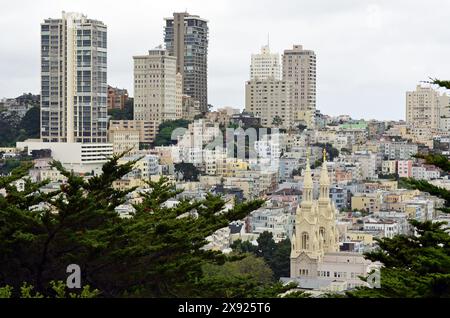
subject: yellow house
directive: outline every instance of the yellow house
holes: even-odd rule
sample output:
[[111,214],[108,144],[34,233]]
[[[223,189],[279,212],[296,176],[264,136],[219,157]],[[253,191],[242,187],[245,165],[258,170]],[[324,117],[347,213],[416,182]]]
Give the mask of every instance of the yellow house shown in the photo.
[[248,170],[248,163],[244,161],[240,160],[227,160],[226,165],[226,167],[224,175],[226,177],[235,177],[237,173],[237,171],[244,171]]
[[380,210],[381,200],[380,196],[376,193],[358,193],[351,197],[351,209],[353,210],[357,210],[371,212],[375,212]]
[[418,206],[414,205],[405,205],[404,210],[404,211],[407,216],[407,218],[414,218],[416,217],[417,209],[418,211]]
[[366,142],[366,143],[352,145],[352,150],[353,152],[362,151],[369,151],[373,153],[377,153],[379,150],[379,144]]
[[113,188],[117,190],[124,191],[134,187],[145,187],[146,185],[144,181],[140,179],[120,179],[122,180],[117,180],[113,182]]
[[373,242],[373,235],[371,234],[358,231],[352,231],[346,233],[346,237],[348,240],[355,241],[361,241],[365,244],[372,244]]

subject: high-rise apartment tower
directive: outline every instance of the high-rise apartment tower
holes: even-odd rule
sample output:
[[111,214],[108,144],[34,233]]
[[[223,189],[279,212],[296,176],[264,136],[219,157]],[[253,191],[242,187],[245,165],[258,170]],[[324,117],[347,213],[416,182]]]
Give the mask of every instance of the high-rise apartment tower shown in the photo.
[[192,97],[200,102],[200,110],[205,113],[208,109],[207,78],[207,62],[208,40],[208,21],[196,15],[191,15],[185,11],[181,13],[174,13],[172,18],[165,18],[164,39],[166,48],[171,55],[177,57],[177,71],[182,75],[183,93]]
[[292,49],[285,50],[283,55],[282,78],[283,80],[293,82],[293,99],[294,117],[296,122],[303,122],[309,127],[314,127],[314,116],[316,109],[316,56],[313,50],[304,50],[301,45],[294,45]]
[[103,143],[107,141],[107,28],[105,24],[99,21],[90,19],[79,13],[63,13],[61,19],[46,19],[41,25],[41,139],[45,142],[64,142]]

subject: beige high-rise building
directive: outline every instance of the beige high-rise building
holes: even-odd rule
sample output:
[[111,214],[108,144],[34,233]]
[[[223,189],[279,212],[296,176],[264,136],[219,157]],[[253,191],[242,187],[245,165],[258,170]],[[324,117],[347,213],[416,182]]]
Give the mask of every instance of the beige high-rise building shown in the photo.
[[107,96],[108,92],[107,77],[107,27],[103,22],[89,18],[81,13],[67,12],[62,12],[62,17],[55,19],[46,19],[41,25],[41,139],[45,142],[59,142],[104,143],[107,139]]
[[269,45],[266,45],[261,48],[261,53],[257,54],[252,54],[251,58],[250,75],[250,80],[264,80],[269,79],[280,80],[281,74],[280,70],[281,68],[280,62],[280,58],[278,53],[271,53],[270,50]]
[[439,98],[440,106],[440,120],[439,127],[441,131],[445,133],[449,133],[450,131],[450,100],[449,96],[445,93]]
[[439,129],[440,97],[440,93],[430,87],[423,87],[418,84],[415,91],[408,91],[406,94],[406,122],[409,127],[428,127],[432,129]]
[[175,120],[180,118],[181,100],[180,96],[181,84],[180,75],[177,75],[176,68],[176,58],[169,55],[167,51],[163,49],[158,48],[153,50],[149,50],[148,55],[134,56],[134,119],[153,122],[156,127],[165,120]]
[[245,111],[251,113],[255,116],[260,117],[262,125],[268,127],[279,127],[288,128],[292,127],[293,121],[292,96],[292,82],[281,80],[267,79],[269,80],[252,80],[246,82],[245,95]]
[[309,127],[314,127],[314,118],[316,107],[316,56],[313,50],[304,50],[302,45],[294,45],[292,49],[288,50],[285,50],[282,59],[283,63],[282,72],[282,79],[285,81],[292,81],[293,83],[292,94],[295,122],[304,123]]
[[445,94],[441,94],[436,90],[431,87],[422,87],[421,85],[417,85],[415,91],[410,91],[406,92],[406,122],[410,133],[414,141],[432,145],[432,139],[434,135],[449,132],[449,118],[450,113],[449,108],[449,97]]

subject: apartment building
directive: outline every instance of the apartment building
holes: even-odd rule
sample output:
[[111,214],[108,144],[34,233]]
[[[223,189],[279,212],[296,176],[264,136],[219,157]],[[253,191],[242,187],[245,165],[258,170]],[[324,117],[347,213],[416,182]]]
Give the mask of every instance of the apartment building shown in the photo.
[[[181,118],[182,110],[181,90],[179,77],[177,81],[176,64],[176,58],[169,55],[168,51],[159,48],[148,51],[148,55],[134,56],[134,119],[152,122],[153,126],[158,127],[164,120],[175,120]],[[154,130],[155,136],[158,130]]]
[[314,126],[314,116],[316,109],[316,56],[314,51],[310,50],[305,50],[302,45],[294,45],[292,49],[285,50],[282,59],[283,63],[282,70],[282,80],[294,82],[293,83],[292,101],[294,110],[294,120],[297,122],[303,122],[310,128]]
[[107,27],[103,22],[91,19],[82,14],[63,11],[60,19],[46,19],[41,25],[41,141],[46,142],[58,142],[105,143],[107,138]]

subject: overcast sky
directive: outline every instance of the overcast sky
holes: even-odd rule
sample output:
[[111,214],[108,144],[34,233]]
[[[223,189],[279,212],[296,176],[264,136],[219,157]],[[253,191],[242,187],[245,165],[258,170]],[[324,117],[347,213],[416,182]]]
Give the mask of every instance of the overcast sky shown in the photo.
[[171,16],[174,11],[187,11],[209,20],[210,35],[208,65],[209,102],[216,107],[229,106],[243,109],[244,105],[245,82],[249,77],[250,53],[257,53],[266,42],[269,32],[271,51],[280,53],[294,44],[300,44],[315,51],[317,56],[317,108],[329,115],[348,114],[355,118],[404,119],[405,91],[414,89],[420,80],[427,80],[429,76],[444,79],[450,79],[450,1],[440,0],[371,1],[355,0],[200,0],[181,1],[173,0],[154,1],[144,0],[111,1],[107,0],[15,0],[1,2],[0,17],[0,97],[15,97],[24,92],[39,93],[40,67],[40,23],[46,18],[60,18],[62,10],[82,12],[92,18],[103,21],[108,27],[108,81],[110,85],[127,88],[132,95],[132,56],[145,53],[149,49],[163,43],[163,17]]

